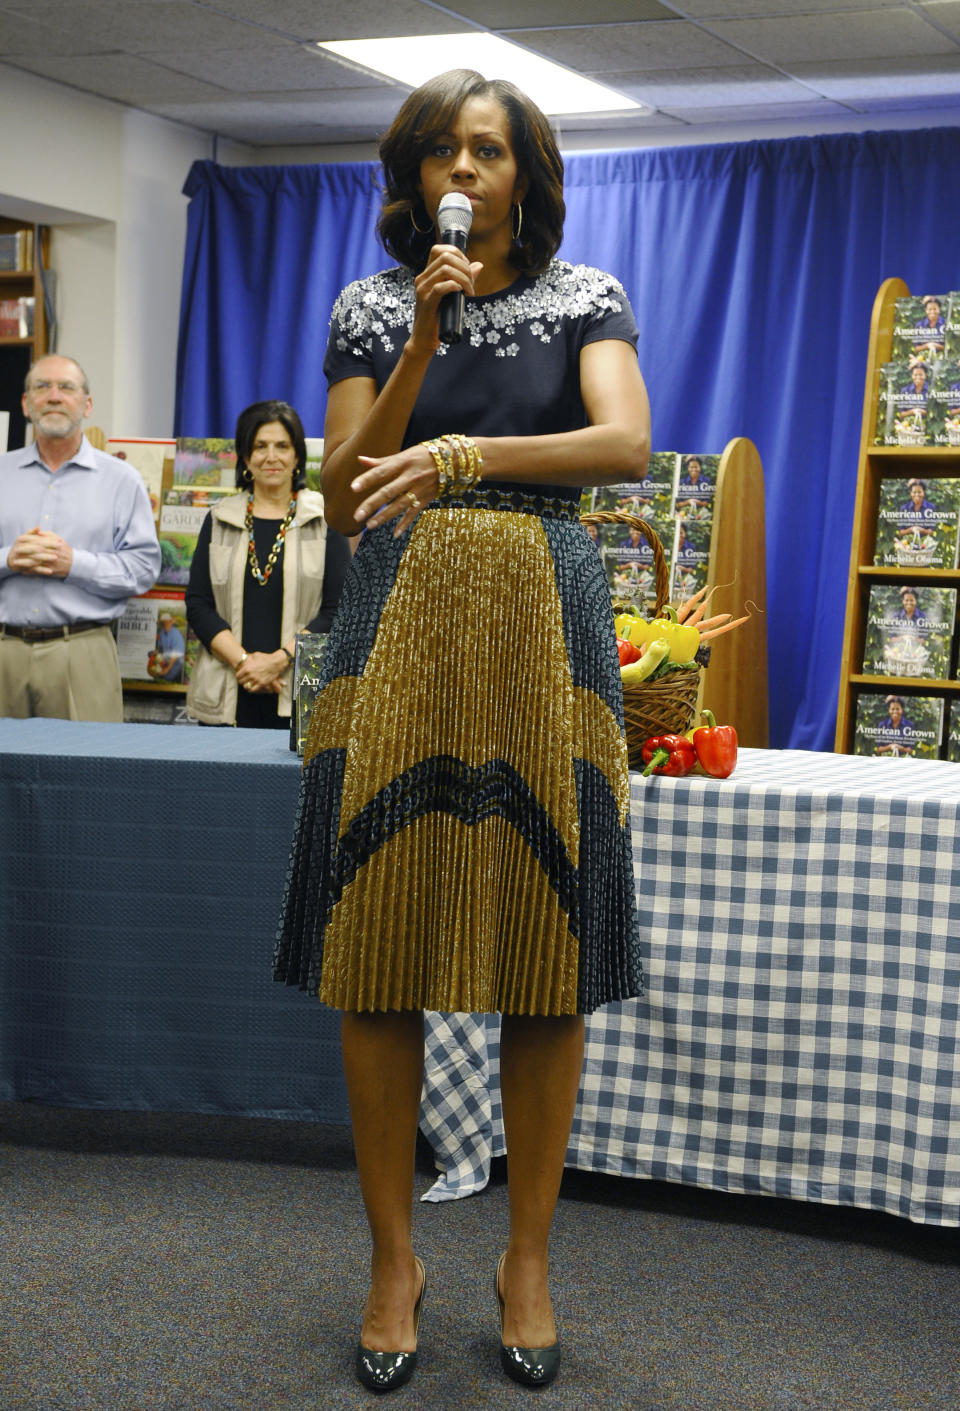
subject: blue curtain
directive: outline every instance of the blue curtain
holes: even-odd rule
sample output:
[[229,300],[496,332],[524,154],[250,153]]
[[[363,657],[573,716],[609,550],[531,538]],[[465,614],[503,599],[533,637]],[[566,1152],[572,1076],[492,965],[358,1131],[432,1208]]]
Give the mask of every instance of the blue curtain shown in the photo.
[[[873,300],[882,279],[897,274],[917,293],[960,287],[956,232],[960,227],[960,129],[936,129],[680,148],[572,154],[566,158],[568,218],[562,256],[607,268],[623,280],[638,316],[640,363],[651,394],[655,450],[718,451],[735,435],[749,436],[759,448],[765,475],[772,746],[830,750],[833,742],[869,325]],[[208,162],[194,164],[185,189],[190,198],[177,382],[176,434],[231,435],[236,412],[255,398],[282,395],[299,408],[310,434],[320,434],[325,399],[321,367],[329,307],[342,285],[387,263],[372,234],[378,201],[375,164],[224,169]]]

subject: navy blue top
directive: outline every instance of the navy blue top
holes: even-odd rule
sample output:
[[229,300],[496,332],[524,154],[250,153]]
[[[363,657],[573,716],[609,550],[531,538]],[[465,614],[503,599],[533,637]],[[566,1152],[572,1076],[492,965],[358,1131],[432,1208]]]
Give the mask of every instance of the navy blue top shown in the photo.
[[[462,342],[451,346],[441,345],[430,363],[404,436],[404,447],[453,431],[474,436],[522,436],[564,432],[588,424],[580,391],[579,350],[593,341],[618,339],[637,347],[638,330],[626,293],[615,278],[591,267],[554,260],[539,277],[519,276],[510,286],[493,294],[465,299]],[[412,325],[415,297],[413,272],[395,267],[351,284],[340,294],[333,308],[324,368],[329,384],[351,377],[372,378],[381,390],[397,362]]]

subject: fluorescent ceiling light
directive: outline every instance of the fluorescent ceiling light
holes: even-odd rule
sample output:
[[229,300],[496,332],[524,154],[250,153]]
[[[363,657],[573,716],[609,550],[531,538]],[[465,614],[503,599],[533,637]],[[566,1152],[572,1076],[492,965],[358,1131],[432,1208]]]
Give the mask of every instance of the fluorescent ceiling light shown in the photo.
[[438,74],[454,68],[473,68],[489,78],[510,79],[546,113],[553,115],[645,110],[642,104],[532,52],[484,31],[434,35],[335,41],[317,41],[318,47],[414,88]]

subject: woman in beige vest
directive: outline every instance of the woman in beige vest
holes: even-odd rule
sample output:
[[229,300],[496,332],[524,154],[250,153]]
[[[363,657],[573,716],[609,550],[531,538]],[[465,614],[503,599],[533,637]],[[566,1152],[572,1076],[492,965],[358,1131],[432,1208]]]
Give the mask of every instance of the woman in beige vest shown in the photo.
[[188,684],[187,711],[204,724],[289,729],[292,701],[292,663],[298,632],[328,632],[351,557],[350,541],[327,526],[323,513],[323,495],[305,488],[306,443],[299,414],[284,401],[257,401],[240,413],[235,434],[239,493],[216,503],[201,526],[186,595],[187,620],[203,646]]

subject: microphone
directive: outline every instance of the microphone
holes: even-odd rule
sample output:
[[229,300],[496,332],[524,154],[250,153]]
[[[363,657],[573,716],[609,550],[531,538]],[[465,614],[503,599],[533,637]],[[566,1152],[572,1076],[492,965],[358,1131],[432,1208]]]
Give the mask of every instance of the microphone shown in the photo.
[[[441,200],[437,214],[438,243],[454,246],[465,252],[473,217],[472,205],[468,197],[459,191],[446,194]],[[457,343],[461,340],[464,296],[460,289],[443,296],[440,302],[438,316],[440,341],[449,345]]]

